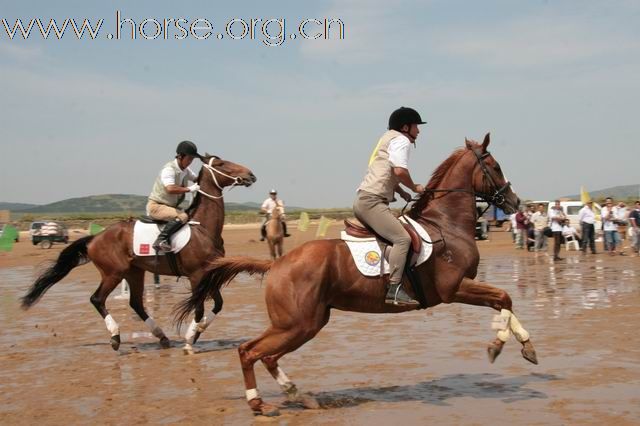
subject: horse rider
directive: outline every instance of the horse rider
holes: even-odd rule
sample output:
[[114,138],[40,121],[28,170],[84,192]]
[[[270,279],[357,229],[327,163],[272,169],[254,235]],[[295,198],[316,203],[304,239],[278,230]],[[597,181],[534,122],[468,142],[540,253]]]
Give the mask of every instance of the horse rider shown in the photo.
[[356,218],[371,228],[379,235],[393,244],[389,256],[390,272],[388,288],[384,303],[400,305],[419,305],[402,289],[402,279],[411,241],[411,238],[400,222],[391,212],[389,203],[395,201],[394,192],[408,202],[413,197],[400,186],[401,184],[419,194],[424,192],[423,184],[415,184],[408,170],[409,148],[416,140],[420,132],[418,125],[425,124],[416,110],[405,106],[393,111],[389,118],[388,129],[380,138],[370,158],[366,176],[358,188],[357,195],[353,207]]
[[195,158],[201,158],[194,143],[190,141],[182,141],[177,146],[175,159],[165,164],[156,179],[149,197],[146,208],[148,216],[156,220],[168,221],[152,246],[157,251],[171,251],[170,237],[188,221],[188,215],[177,207],[184,199],[186,193],[196,193],[199,189],[199,185],[195,183],[188,185],[189,181],[196,182],[197,176],[189,167]]
[[282,213],[280,217],[285,237],[289,237],[290,235],[287,231],[287,226],[285,221],[284,210],[284,204],[282,200],[277,197],[277,192],[274,188],[269,193],[269,197],[262,203],[260,212],[261,211],[265,216],[261,225],[261,236],[260,241],[264,241],[266,237],[266,225],[274,208],[279,207],[282,209]]

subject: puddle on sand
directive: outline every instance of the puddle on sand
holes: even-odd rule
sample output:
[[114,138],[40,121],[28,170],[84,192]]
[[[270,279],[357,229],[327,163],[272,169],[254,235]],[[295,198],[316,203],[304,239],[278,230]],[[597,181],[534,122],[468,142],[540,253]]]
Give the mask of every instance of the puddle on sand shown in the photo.
[[[555,265],[544,258],[484,256],[480,264],[478,278],[509,292],[522,325],[530,331],[542,365],[535,367],[520,358],[518,343],[510,341],[494,365],[486,363],[486,343],[496,335],[489,329],[494,310],[454,304],[401,315],[370,315],[333,311],[330,323],[311,341],[280,363],[302,390],[316,392],[323,408],[321,413],[294,411],[300,422],[359,423],[374,413],[388,413],[403,407],[398,419],[421,420],[446,417],[452,409],[471,418],[495,410],[497,420],[515,422],[534,410],[551,422],[564,423],[590,412],[595,419],[607,419],[605,412],[621,413],[621,419],[638,418],[640,413],[628,389],[640,381],[638,337],[627,324],[637,324],[639,297],[637,259],[575,258]],[[226,308],[203,335],[193,356],[182,355],[182,338],[170,324],[172,307],[189,293],[187,281],[145,285],[145,307],[172,340],[173,348],[163,351],[125,301],[108,300],[108,308],[122,329],[123,342],[120,352],[112,352],[104,323],[88,300],[98,284],[90,279],[66,279],[49,290],[37,306],[25,312],[19,308],[19,299],[33,279],[32,267],[0,269],[0,348],[0,364],[0,412],[16,418],[27,410],[37,418],[55,410],[71,423],[97,419],[108,422],[144,421],[152,423],[193,422],[214,418],[229,423],[252,421],[242,397],[242,382],[236,349],[240,343],[263,332],[267,323],[260,280],[241,274],[224,292]],[[260,389],[267,398],[281,398],[277,386],[258,362],[256,366]],[[459,418],[451,418],[451,423],[465,423]]]

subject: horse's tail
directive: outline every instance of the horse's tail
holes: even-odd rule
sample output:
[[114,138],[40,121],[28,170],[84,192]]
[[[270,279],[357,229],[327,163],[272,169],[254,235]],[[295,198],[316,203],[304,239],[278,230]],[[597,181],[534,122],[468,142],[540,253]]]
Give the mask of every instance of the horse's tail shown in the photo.
[[27,309],[34,305],[47,290],[62,279],[73,269],[83,263],[88,262],[87,245],[95,236],[87,236],[72,243],[62,251],[55,262],[50,266],[39,276],[31,287],[26,295],[21,298],[21,305],[23,309]]
[[221,257],[208,264],[207,271],[193,292],[191,296],[178,304],[174,310],[175,321],[179,327],[196,308],[204,303],[206,299],[212,297],[218,292],[241,272],[246,272],[251,275],[256,274],[265,274],[273,266],[273,260],[268,260],[254,259],[247,257]]

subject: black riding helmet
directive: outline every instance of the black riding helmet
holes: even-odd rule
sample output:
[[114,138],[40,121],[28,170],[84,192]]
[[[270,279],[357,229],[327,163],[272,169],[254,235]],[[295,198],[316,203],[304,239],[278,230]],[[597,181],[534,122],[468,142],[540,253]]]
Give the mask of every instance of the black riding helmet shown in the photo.
[[201,158],[202,157],[198,154],[196,145],[193,142],[189,141],[183,141],[178,144],[178,145],[176,149],[176,154],[181,155],[187,155],[199,158]]
[[401,131],[401,130],[404,125],[419,124],[427,124],[421,118],[418,112],[412,108],[406,107],[401,107],[391,113],[389,120],[388,129],[391,130]]

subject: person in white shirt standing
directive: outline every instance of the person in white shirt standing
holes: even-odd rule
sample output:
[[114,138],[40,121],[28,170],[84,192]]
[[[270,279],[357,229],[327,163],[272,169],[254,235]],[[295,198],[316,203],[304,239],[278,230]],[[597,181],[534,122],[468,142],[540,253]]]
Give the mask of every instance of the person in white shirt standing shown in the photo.
[[610,255],[615,255],[616,247],[620,247],[619,254],[621,255],[625,255],[621,248],[621,239],[618,230],[618,225],[619,219],[617,213],[617,208],[613,205],[613,198],[607,197],[605,204],[601,212],[605,237],[606,246],[609,251]]
[[265,216],[263,221],[261,225],[261,236],[260,241],[265,241],[266,237],[266,224],[268,221],[272,212],[276,207],[280,207],[282,210],[282,214],[280,216],[285,238],[290,236],[287,231],[287,226],[285,221],[284,208],[284,203],[281,199],[277,198],[277,192],[274,188],[269,192],[269,197],[263,202],[261,207],[261,211]]
[[551,231],[553,232],[554,242],[554,252],[553,261],[562,260],[559,256],[560,251],[560,247],[562,243],[562,226],[566,218],[566,217],[563,211],[559,200],[555,200],[555,204],[550,211],[549,216]]
[[590,199],[581,209],[578,214],[578,220],[581,225],[582,233],[582,238],[581,251],[586,255],[587,245],[589,245],[592,254],[596,254],[595,243],[595,220],[596,220],[594,211],[592,209],[593,203]]
[[538,252],[546,251],[547,246],[546,241],[546,237],[544,234],[544,230],[548,223],[548,218],[545,212],[545,205],[540,203],[537,207],[537,211],[531,216],[531,222],[534,227],[534,233],[535,243],[534,248],[537,257]]
[[168,222],[163,228],[153,245],[155,251],[171,251],[170,237],[188,221],[188,214],[177,208],[184,199],[186,193],[194,193],[199,190],[199,185],[195,183],[188,185],[189,181],[195,182],[198,176],[188,167],[196,157],[201,159],[195,144],[189,141],[183,141],[177,146],[175,159],[165,164],[155,181],[146,207],[147,215],[154,219]]

